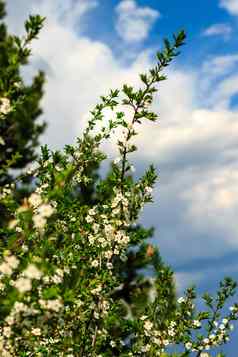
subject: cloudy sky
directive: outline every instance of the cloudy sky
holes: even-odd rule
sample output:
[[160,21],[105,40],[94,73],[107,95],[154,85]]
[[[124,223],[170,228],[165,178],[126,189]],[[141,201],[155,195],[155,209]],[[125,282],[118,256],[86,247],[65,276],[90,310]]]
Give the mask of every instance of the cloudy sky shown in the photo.
[[[34,42],[32,62],[25,72],[26,81],[30,79],[37,69],[42,69],[48,74],[43,103],[44,117],[48,123],[48,129],[42,140],[53,148],[61,148],[68,143],[72,143],[84,127],[88,112],[97,102],[99,96],[108,92],[109,88],[118,88],[124,83],[138,84],[138,75],[154,64],[154,55],[161,47],[163,38],[181,29],[186,30],[188,38],[180,56],[167,71],[168,81],[162,83],[153,107],[160,115],[160,123],[143,127],[138,153],[134,158],[138,175],[152,161],[159,170],[159,181],[156,187],[154,203],[145,209],[142,220],[148,226],[156,226],[155,240],[159,245],[164,260],[170,263],[176,272],[178,288],[183,290],[188,284],[196,283],[200,291],[213,291],[225,274],[238,278],[238,151],[238,43],[237,39],[238,19],[238,0],[59,0],[7,0],[8,20],[11,31],[23,33],[23,23],[29,13],[40,13],[48,18],[38,41]],[[234,347],[229,349],[229,357],[237,357]],[[110,159],[114,157],[114,151],[108,147]]]

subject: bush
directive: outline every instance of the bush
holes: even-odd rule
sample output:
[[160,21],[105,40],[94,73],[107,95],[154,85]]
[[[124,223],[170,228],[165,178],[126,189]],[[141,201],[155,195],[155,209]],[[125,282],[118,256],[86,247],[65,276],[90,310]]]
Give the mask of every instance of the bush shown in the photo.
[[[221,284],[216,298],[205,293],[203,297],[207,307],[205,311],[197,311],[195,304],[196,293],[193,288],[187,289],[184,296],[171,303],[171,272],[161,268],[152,287],[158,292],[147,301],[144,308],[135,314],[117,294],[123,279],[119,268],[128,260],[128,246],[142,242],[145,236],[133,228],[144,205],[152,201],[152,192],[156,177],[155,169],[151,165],[139,180],[133,181],[129,154],[136,150],[133,140],[142,121],[148,120],[156,122],[157,116],[150,108],[157,84],[165,79],[163,71],[177,54],[178,48],[184,43],[185,35],[182,30],[171,42],[165,40],[163,52],[157,52],[157,63],[149,72],[140,75],[143,87],[137,90],[125,84],[121,90],[111,90],[108,96],[101,96],[101,102],[93,109],[88,125],[75,145],[67,145],[63,151],[51,152],[44,146],[36,169],[21,176],[22,181],[29,175],[34,175],[34,192],[19,203],[15,197],[16,182],[1,189],[1,201],[11,219],[7,227],[1,228],[0,301],[0,350],[2,356],[104,356],[174,356],[171,351],[178,346],[177,356],[188,356],[192,354],[203,357],[208,355],[205,351],[226,343],[232,328],[231,322],[238,318],[238,304],[233,305],[225,316],[223,310],[226,300],[235,293],[236,283],[227,277]],[[110,179],[100,180],[97,185],[97,202],[92,206],[80,200],[77,192],[79,185],[90,186],[92,178],[88,174],[89,167],[98,167],[107,156],[99,149],[102,142],[122,130],[122,134],[117,142],[118,156],[112,164]],[[17,109],[18,98],[17,93],[15,97],[1,96],[0,119],[4,121]],[[40,29],[43,19],[38,16],[32,16],[26,26],[29,38],[24,48],[19,42],[19,48],[29,54],[28,43]],[[116,111],[119,105],[133,108],[133,116],[130,122],[123,111]],[[150,245],[144,247],[146,257],[157,257],[155,248]],[[112,118],[104,125],[102,121],[105,109],[112,109]],[[12,81],[3,93],[11,93]]]

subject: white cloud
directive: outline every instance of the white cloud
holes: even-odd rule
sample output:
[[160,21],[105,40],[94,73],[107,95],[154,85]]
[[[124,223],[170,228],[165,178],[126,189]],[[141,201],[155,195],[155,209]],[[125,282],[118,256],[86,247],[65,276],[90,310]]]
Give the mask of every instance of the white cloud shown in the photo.
[[209,75],[209,81],[211,77],[217,77],[226,75],[230,72],[236,69],[238,61],[238,54],[230,54],[232,55],[215,56],[211,57],[203,63],[202,70],[204,73],[204,75]]
[[50,21],[58,22],[63,26],[69,28],[73,30],[76,26],[82,29],[83,26],[82,21],[84,15],[98,6],[99,4],[97,0],[82,0],[78,1],[70,0],[57,0],[49,1],[43,0],[40,2],[37,0],[21,0],[21,2],[17,3],[13,1],[7,2],[7,10],[9,14],[8,21],[10,29],[14,32],[18,33],[22,33],[23,29],[23,24],[29,14],[39,14],[43,16],[47,16]]
[[224,8],[225,9],[232,15],[238,15],[238,1],[236,0],[220,0],[220,7]]
[[227,24],[220,23],[218,24],[214,24],[209,27],[203,31],[203,35],[206,36],[222,36],[226,39],[228,39],[230,36],[232,32],[232,30],[231,26]]
[[122,0],[117,6],[116,10],[118,17],[116,25],[116,29],[120,37],[125,41],[129,43],[144,41],[147,37],[151,28],[155,21],[160,15],[159,11],[153,9],[149,7],[139,7],[134,0]]
[[[206,172],[201,172],[198,179],[188,190],[183,193],[183,198],[190,201],[187,207],[187,219],[188,221],[192,220],[194,225],[198,227],[202,225],[207,229],[216,226],[218,231],[227,232],[224,236],[224,241],[237,249],[238,245],[238,228],[236,222],[236,218],[238,210],[238,203],[237,199],[238,195],[237,181],[238,177],[238,166],[233,163],[224,167],[212,167],[207,169]],[[234,133],[233,139],[236,140],[237,134]]]
[[[236,144],[238,133],[237,113],[232,113],[229,111],[219,111],[203,109],[193,109],[191,112],[183,115],[177,115],[177,121],[172,123],[169,119],[167,123],[156,126],[149,125],[143,128],[143,135],[138,141],[141,147],[145,149],[140,155],[144,155],[145,159],[149,157],[152,160],[157,160],[165,162],[173,161],[176,152],[176,156],[183,155],[186,161],[187,156],[187,152],[192,152],[194,156],[196,153],[201,155],[204,148],[212,154],[232,146]],[[163,120],[166,121],[166,116],[163,115]],[[183,116],[183,122],[181,119]]]
[[217,107],[223,109],[229,109],[233,96],[237,94],[238,92],[238,74],[232,74],[226,78],[217,86],[216,90],[212,96],[211,97],[214,103],[217,103]]

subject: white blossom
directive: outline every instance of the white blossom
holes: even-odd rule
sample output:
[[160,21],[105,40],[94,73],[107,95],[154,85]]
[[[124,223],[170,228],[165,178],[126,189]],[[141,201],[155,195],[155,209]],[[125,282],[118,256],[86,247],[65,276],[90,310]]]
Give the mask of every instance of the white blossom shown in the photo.
[[32,335],[36,336],[40,336],[41,334],[41,329],[39,328],[33,328],[31,331]]
[[34,208],[39,206],[42,202],[42,199],[40,195],[36,193],[32,193],[28,199],[29,204],[33,207],[34,207]]
[[185,298],[184,297],[181,297],[176,301],[180,304],[185,302]]
[[4,327],[3,330],[3,335],[8,338],[11,336],[12,332],[11,328],[9,327]]
[[93,260],[91,264],[93,268],[94,267],[98,267],[99,265],[99,264],[98,260]]
[[194,327],[198,327],[197,328],[201,327],[201,322],[198,320],[194,320],[193,323]]
[[149,331],[150,330],[152,329],[153,325],[154,324],[150,321],[145,321],[144,326],[145,330]]
[[185,347],[188,351],[189,350],[192,348],[192,343],[191,342],[187,342],[186,344],[185,342]]
[[9,99],[5,97],[1,98],[0,99],[0,114],[4,114],[4,115],[8,114],[11,110],[11,104]]
[[2,262],[4,263],[0,264],[0,273],[4,274],[5,275],[11,275],[12,273],[12,269],[6,262]]
[[28,278],[31,279],[35,279],[39,280],[41,278],[42,274],[42,273],[34,264],[30,264],[26,269],[26,270],[23,271],[23,275]]
[[39,214],[35,214],[37,215],[34,215],[32,219],[33,219],[34,225],[35,227],[40,229],[44,228],[44,227],[46,223],[46,219]]
[[8,255],[10,256],[6,256],[4,259],[7,264],[13,269],[16,269],[17,268],[19,264],[19,260],[13,255]]
[[55,211],[53,207],[49,204],[43,204],[37,209],[39,210],[37,210],[39,214],[43,217],[47,217],[47,218],[51,216],[54,212]]
[[15,280],[14,285],[17,290],[21,293],[24,293],[31,290],[32,286],[31,279],[22,277],[20,277],[16,282]]

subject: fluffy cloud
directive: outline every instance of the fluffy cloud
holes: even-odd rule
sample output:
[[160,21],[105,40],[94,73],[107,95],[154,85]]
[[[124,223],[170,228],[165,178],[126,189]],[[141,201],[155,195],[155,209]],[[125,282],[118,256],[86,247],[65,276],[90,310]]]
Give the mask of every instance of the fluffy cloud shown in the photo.
[[236,69],[238,61],[238,54],[230,54],[232,55],[215,56],[211,57],[203,63],[202,71],[205,76],[209,76],[209,80],[213,77],[218,77],[226,75],[232,72]]
[[224,232],[224,241],[231,246],[237,249],[238,247],[238,241],[236,238],[238,234],[238,230],[236,222],[236,218],[238,207],[237,197],[238,191],[237,187],[238,171],[238,166],[233,163],[229,164],[227,163],[225,167],[214,166],[199,175],[199,180],[190,187],[182,195],[184,199],[190,201],[187,207],[188,219],[193,221],[193,225],[199,227],[201,224],[207,228],[216,226],[218,230]]
[[238,15],[238,4],[237,0],[220,0],[220,7],[224,8],[225,9],[232,15]]
[[153,9],[149,7],[139,7],[134,0],[122,0],[117,6],[116,10],[118,17],[116,25],[116,28],[119,35],[123,40],[130,43],[142,41],[146,39],[148,35],[151,28],[155,21],[160,15],[159,11]]
[[45,15],[51,21],[57,22],[63,26],[75,30],[75,27],[82,30],[83,26],[83,16],[91,10],[97,7],[99,4],[97,0],[82,0],[78,1],[70,0],[57,0],[49,1],[43,0],[40,2],[36,0],[21,0],[21,3],[18,3],[11,1],[7,4],[7,10],[9,14],[8,20],[10,28],[13,32],[22,33],[23,29],[22,25],[25,20],[27,15],[34,13],[38,13],[43,16]]
[[230,25],[221,23],[219,24],[214,24],[209,27],[203,31],[203,35],[206,36],[216,36],[218,35],[223,37],[226,39],[228,39],[230,36],[232,32],[232,29]]

